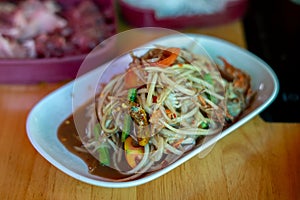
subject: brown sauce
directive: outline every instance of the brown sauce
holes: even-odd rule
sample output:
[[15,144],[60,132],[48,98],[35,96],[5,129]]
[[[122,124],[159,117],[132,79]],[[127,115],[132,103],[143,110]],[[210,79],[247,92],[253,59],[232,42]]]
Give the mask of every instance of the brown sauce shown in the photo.
[[[89,171],[89,173],[102,177],[114,179],[118,179],[126,177],[125,175],[121,174],[116,170],[112,168],[105,166],[101,165],[100,163],[94,156],[87,152],[77,151],[76,147],[80,148],[84,148],[82,143],[78,134],[77,128],[82,130],[84,130],[85,126],[85,124],[77,124],[77,127],[75,125],[74,115],[69,116],[66,120],[64,120],[62,124],[59,126],[57,134],[58,138],[60,141],[65,147],[67,149],[72,153],[79,157],[85,162],[88,167]],[[86,106],[84,106],[75,112],[76,116],[77,117],[81,117],[83,118],[82,122],[84,122],[87,120],[84,120],[85,116],[85,112]]]
[[[91,174],[106,178],[115,179],[115,180],[127,177],[126,175],[120,173],[116,170],[110,167],[105,166],[101,165],[99,161],[92,155],[88,152],[79,151],[75,148],[84,148],[81,140],[78,134],[78,131],[84,131],[86,124],[83,123],[87,122],[86,115],[86,109],[89,104],[86,104],[76,111],[62,122],[59,127],[57,133],[58,138],[65,147],[69,151],[83,160],[86,164],[88,168],[90,174]],[[196,147],[201,144],[204,137],[199,137],[196,143],[197,143]],[[223,131],[230,126],[223,126]],[[76,127],[75,125],[74,114],[76,117]],[[81,119],[83,120],[78,120],[78,118]],[[184,155],[188,153],[187,151]],[[233,123],[229,124],[232,125]]]

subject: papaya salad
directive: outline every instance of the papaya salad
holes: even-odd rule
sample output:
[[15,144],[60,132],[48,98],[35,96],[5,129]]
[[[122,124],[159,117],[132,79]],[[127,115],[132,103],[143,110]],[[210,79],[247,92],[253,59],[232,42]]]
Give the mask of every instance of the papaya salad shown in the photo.
[[194,148],[202,143],[206,138],[219,133],[228,125],[234,122],[249,105],[254,95],[250,86],[250,77],[245,73],[229,64],[225,59],[220,57],[224,64],[217,67],[207,56],[193,54],[184,48],[155,46],[141,55],[130,52],[131,60],[126,71],[113,77],[108,83],[101,85],[101,92],[96,96],[95,101],[88,107],[87,112],[89,119],[85,132],[85,148],[94,155],[96,155],[101,165],[113,168],[127,177],[112,181],[124,181],[131,180],[147,172],[156,171],[169,165]]

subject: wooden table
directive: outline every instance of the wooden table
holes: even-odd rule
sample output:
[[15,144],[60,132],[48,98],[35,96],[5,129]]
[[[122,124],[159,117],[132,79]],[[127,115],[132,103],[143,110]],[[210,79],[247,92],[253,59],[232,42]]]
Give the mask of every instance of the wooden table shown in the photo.
[[[146,184],[136,187],[121,189],[116,189],[97,187],[76,180],[60,171],[43,158],[33,147],[27,138],[25,126],[27,116],[32,107],[46,95],[63,85],[64,83],[54,84],[20,85],[0,85],[0,199],[139,199],[240,199],[300,199],[300,123],[266,123],[258,116],[218,142],[208,156],[202,159],[196,156],[184,164],[163,176]],[[246,47],[241,23],[237,21],[225,25],[207,28],[184,30],[188,32],[196,32],[222,38],[243,47]]]

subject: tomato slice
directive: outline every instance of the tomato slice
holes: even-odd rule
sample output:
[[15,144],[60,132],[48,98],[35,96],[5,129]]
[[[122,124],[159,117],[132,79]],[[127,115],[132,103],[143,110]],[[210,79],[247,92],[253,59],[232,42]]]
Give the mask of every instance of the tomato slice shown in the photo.
[[157,62],[157,63],[159,66],[164,68],[167,67],[171,66],[176,60],[180,52],[180,48],[172,47],[168,48],[167,47],[166,51],[171,52],[170,56],[164,59]]
[[128,136],[124,143],[125,155],[125,157],[129,166],[133,168],[137,166],[137,165],[140,161],[144,155],[144,147],[140,146],[135,147],[134,145],[133,147],[133,141],[132,137]]
[[144,83],[143,82],[137,75],[133,70],[134,69],[128,69],[124,78],[125,85],[125,89],[136,88],[142,86]]

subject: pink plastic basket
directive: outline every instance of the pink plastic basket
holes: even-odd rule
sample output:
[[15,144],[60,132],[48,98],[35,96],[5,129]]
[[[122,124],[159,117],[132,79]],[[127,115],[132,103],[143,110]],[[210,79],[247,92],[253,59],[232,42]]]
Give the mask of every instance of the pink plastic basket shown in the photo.
[[[23,83],[27,84],[31,83],[50,82],[67,81],[76,78],[77,72],[83,61],[87,55],[76,55],[72,56],[68,56],[57,58],[49,58],[27,59],[0,59],[0,83]],[[95,51],[95,56],[91,57],[91,65],[90,70],[98,66],[111,59],[113,52],[112,50],[114,43],[110,42],[105,44],[100,48]],[[112,29],[111,32],[112,35],[116,33],[116,25],[115,14],[113,4],[113,0],[95,0],[95,3],[100,6],[108,17],[107,22]],[[56,0],[64,6],[70,6],[80,0]]]

